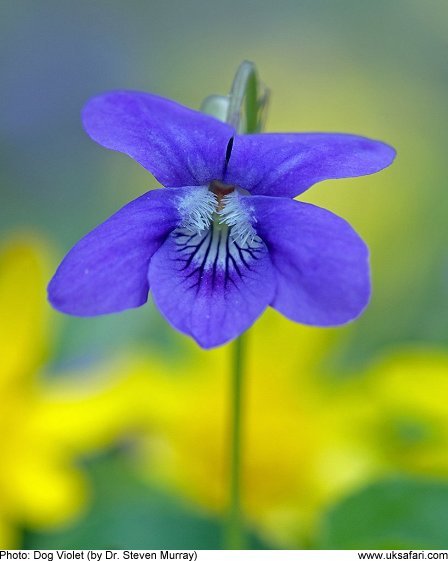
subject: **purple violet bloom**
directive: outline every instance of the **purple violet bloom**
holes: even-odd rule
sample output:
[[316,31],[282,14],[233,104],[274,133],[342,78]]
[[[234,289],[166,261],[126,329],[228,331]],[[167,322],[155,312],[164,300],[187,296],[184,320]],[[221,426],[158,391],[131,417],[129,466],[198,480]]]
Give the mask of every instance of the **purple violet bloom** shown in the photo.
[[349,224],[329,211],[293,199],[321,180],[367,175],[378,172],[392,163],[395,153],[391,147],[381,142],[349,134],[302,133],[238,135],[229,125],[169,100],[147,93],[116,91],[93,98],[84,109],[83,120],[87,133],[102,146],[127,154],[149,171],[166,188],[150,191],[128,204],[78,242],[65,257],[49,285],[49,300],[54,307],[64,313],[80,316],[92,316],[117,312],[145,304],[150,288],[157,307],[172,326],[193,338],[205,349],[229,342],[250,327],[267,306],[271,306],[293,321],[316,326],[336,326],[355,319],[366,307],[370,293],[368,248]]

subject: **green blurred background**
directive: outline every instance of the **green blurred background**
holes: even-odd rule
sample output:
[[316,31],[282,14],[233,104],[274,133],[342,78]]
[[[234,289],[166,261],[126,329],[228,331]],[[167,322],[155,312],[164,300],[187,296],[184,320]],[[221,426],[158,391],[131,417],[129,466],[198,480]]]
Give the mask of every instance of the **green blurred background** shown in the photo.
[[0,233],[0,548],[220,548],[227,500],[228,348],[205,353],[166,325],[152,304],[114,316],[91,319],[63,317],[48,308],[44,289],[56,265],[74,242],[124,204],[157,184],[149,174],[125,156],[104,150],[90,141],[80,126],[80,110],[88,97],[113,88],[151,91],[197,109],[206,95],[227,92],[239,62],[252,59],[272,92],[267,131],[347,131],[387,141],[399,151],[393,167],[375,176],[319,183],[302,198],[330,209],[350,221],[371,247],[374,290],[370,307],[359,321],[342,329],[322,330],[297,326],[269,310],[250,332],[247,380],[243,504],[251,548],[448,548],[448,232],[447,225],[448,65],[448,5],[445,0],[375,0],[332,0],[118,1],[23,0],[2,3],[0,20],[1,100]]

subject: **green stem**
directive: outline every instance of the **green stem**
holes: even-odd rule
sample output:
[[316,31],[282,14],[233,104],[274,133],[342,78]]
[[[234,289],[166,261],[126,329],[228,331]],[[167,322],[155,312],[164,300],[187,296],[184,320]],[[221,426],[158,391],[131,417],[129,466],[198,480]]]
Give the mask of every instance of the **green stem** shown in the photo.
[[[229,492],[229,506],[226,539],[226,545],[228,549],[244,549],[245,545],[241,499],[242,445],[242,423],[244,380],[244,346],[246,335],[242,335],[234,342],[234,354],[232,372],[231,397],[230,465]],[[270,91],[259,82],[255,66],[252,62],[244,61],[237,70],[228,99],[228,106],[226,122],[241,134],[260,132],[263,128]]]
[[227,549],[244,549],[244,541],[242,520],[241,497],[242,438],[242,418],[244,359],[244,346],[245,336],[241,335],[234,343],[234,352],[232,370],[231,393],[231,427],[230,458],[230,501],[229,508],[226,541]]

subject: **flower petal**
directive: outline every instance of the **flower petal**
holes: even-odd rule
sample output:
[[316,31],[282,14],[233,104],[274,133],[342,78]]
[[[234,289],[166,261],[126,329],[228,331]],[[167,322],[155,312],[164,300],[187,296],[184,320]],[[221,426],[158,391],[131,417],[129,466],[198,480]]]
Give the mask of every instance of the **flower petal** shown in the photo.
[[324,133],[295,133],[285,134],[270,133],[238,136],[234,139],[232,152],[224,181],[229,184],[237,185],[257,195],[264,195],[294,197],[305,191],[315,183],[324,180],[368,175],[379,171],[391,164],[395,156],[395,150],[384,143],[355,135]]
[[168,235],[177,225],[179,218],[176,206],[179,190],[172,191],[159,189],[145,194],[127,205],[79,241],[70,251],[60,265],[49,285],[48,290],[49,299],[52,305],[61,312],[79,316],[91,316],[121,311],[130,308],[139,306],[146,302],[149,289],[147,275],[149,260]]
[[163,245],[152,258],[149,269],[149,277],[155,302],[164,316],[175,328],[191,336],[204,348],[211,348],[225,343],[236,337],[249,328],[272,300],[275,290],[275,274],[265,244],[258,238],[250,241],[246,244],[233,241],[227,230],[212,225],[209,229],[196,234],[184,229],[179,229],[172,233]]
[[190,109],[172,101],[151,94],[127,91],[115,91],[93,98],[86,105],[83,112],[83,121],[85,129],[92,139],[107,148],[123,152],[134,159],[154,175],[159,182],[168,187],[179,187],[187,185],[204,185],[215,179],[221,179],[225,162],[227,145],[233,134],[233,128],[212,117]]
[[313,205],[287,199],[261,196],[256,196],[251,198],[257,221],[257,232],[263,238],[270,252],[272,261],[277,272],[277,290],[272,306],[289,318],[300,323],[319,326],[341,325],[357,317],[367,305],[370,293],[368,250],[365,244],[348,223],[330,212]]

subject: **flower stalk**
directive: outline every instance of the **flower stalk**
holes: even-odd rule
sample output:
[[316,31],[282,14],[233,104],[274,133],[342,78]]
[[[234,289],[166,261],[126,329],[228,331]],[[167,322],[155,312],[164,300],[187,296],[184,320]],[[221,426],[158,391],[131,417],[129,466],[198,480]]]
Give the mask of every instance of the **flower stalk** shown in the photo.
[[245,541],[243,529],[243,521],[241,503],[242,448],[243,450],[242,431],[243,395],[244,389],[243,382],[244,377],[245,355],[245,343],[248,335],[242,335],[236,339],[233,345],[233,354],[231,384],[231,419],[230,442],[230,467],[229,490],[229,501],[226,540],[226,544],[227,549],[237,550],[245,548]]
[[[242,334],[234,341],[231,379],[230,457],[228,518],[227,523],[225,544],[228,549],[237,550],[245,548],[244,528],[241,495],[241,487],[243,451],[243,442],[244,380],[245,356],[247,335]],[[261,132],[264,123],[269,95],[269,91],[259,82],[255,65],[245,60],[237,70],[228,99],[226,122],[241,134]]]

